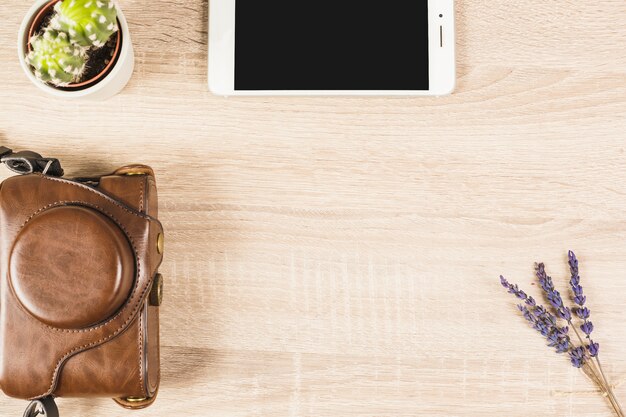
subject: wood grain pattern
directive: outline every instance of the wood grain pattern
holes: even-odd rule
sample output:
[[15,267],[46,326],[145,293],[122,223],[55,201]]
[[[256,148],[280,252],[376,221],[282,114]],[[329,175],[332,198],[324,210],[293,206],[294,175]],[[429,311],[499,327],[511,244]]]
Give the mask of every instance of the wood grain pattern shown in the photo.
[[[522,0],[515,2],[470,0],[457,2],[459,80],[457,94],[444,98],[218,98],[206,89],[207,3],[200,0],[120,0],[130,25],[138,62],[133,79],[122,94],[103,104],[61,102],[38,93],[21,72],[14,47],[18,26],[29,2],[0,1],[0,143],[16,148],[30,148],[62,158],[70,176],[106,172],[131,161],[151,164],[158,174],[163,221],[167,230],[166,297],[162,312],[163,382],[159,400],[152,408],[132,415],[245,416],[611,416],[611,410],[586,378],[549,350],[519,316],[496,279],[501,272],[539,295],[532,283],[532,262],[544,259],[562,291],[566,291],[566,250],[575,248],[607,369],[616,385],[617,395],[626,403],[626,368],[624,318],[626,283],[626,3],[622,0],[590,2]],[[60,400],[63,415],[128,416],[109,400]],[[1,397],[0,415],[21,415],[23,402]]]

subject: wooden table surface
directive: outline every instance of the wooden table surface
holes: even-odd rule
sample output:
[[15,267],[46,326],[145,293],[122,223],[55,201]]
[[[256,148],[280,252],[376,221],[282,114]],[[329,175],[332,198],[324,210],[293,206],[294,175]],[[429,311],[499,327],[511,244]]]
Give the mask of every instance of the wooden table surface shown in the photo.
[[[533,282],[533,261],[544,260],[560,291],[567,292],[567,249],[576,250],[606,370],[615,384],[617,395],[626,403],[626,94],[626,4],[623,0],[575,1],[457,1],[458,91],[444,98],[219,98],[207,92],[207,2],[203,0],[120,0],[132,33],[137,62],[134,76],[123,93],[102,104],[64,102],[47,97],[28,82],[19,65],[15,46],[18,28],[29,1],[3,0],[0,6],[0,144],[17,149],[32,149],[62,159],[70,176],[103,173],[133,161],[152,165],[157,173],[163,222],[166,228],[165,303],[162,308],[163,381],[158,402],[148,410],[129,414],[108,400],[60,399],[62,416],[479,416],[545,416],[610,417],[612,411],[590,382],[563,357],[550,352],[541,337],[528,327],[497,280],[501,272],[539,297]],[[0,415],[20,416],[25,402],[1,396]]]

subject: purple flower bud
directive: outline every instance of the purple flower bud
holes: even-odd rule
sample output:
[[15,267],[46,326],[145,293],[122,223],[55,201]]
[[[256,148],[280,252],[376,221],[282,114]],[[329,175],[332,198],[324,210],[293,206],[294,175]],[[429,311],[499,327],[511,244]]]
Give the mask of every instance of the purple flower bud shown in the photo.
[[561,331],[565,330],[565,334],[562,333],[560,338],[559,339],[559,343],[556,347],[556,352],[559,353],[564,353],[570,350],[571,345],[569,337],[567,334],[568,329],[569,328],[565,327],[561,329]]
[[525,319],[530,322],[534,323],[535,319],[535,318],[527,307],[519,303],[518,308],[522,313]]
[[569,337],[564,337],[566,338],[561,338],[560,342],[556,347],[557,354],[558,353],[564,353],[570,350],[570,341]]
[[546,308],[542,306],[539,306],[535,307],[534,312],[537,317],[543,324],[547,326],[552,327],[556,326],[556,317],[546,310]]
[[579,284],[572,284],[570,280],[571,287],[575,295],[582,295],[583,293],[583,289],[581,285]]
[[581,325],[580,328],[583,332],[584,333],[589,336],[593,331],[594,327],[592,322],[588,321],[587,321]]
[[571,362],[574,367],[578,368],[582,368],[584,365],[584,361],[583,359],[571,358]]
[[557,353],[564,353],[569,351],[570,345],[570,339],[568,335],[567,336],[568,331],[567,327],[560,328],[556,327],[552,327],[549,333],[546,337],[549,347],[554,347]]
[[500,281],[502,286],[508,289],[510,286],[509,282],[501,275],[500,277]]
[[558,334],[555,332],[554,332],[547,337],[548,343],[549,341],[548,346],[552,347],[556,347],[560,342],[560,338]]
[[569,354],[573,357],[578,358],[584,358],[584,355],[585,353],[582,347],[578,347],[574,349],[573,349],[571,353]]
[[585,304],[586,300],[586,296],[582,295],[577,295],[574,297],[574,301],[577,305],[582,306]]
[[578,273],[578,261],[574,252],[570,250],[569,252],[568,250],[568,254],[570,269],[573,275],[577,275]]
[[548,300],[553,307],[558,310],[559,309],[563,306],[563,302],[559,292],[555,290],[553,290],[547,293]]
[[571,319],[571,312],[569,308],[565,307],[561,296],[559,292],[553,289],[547,293],[548,300],[552,306],[557,312],[557,316],[569,322]]
[[599,353],[599,343],[596,343],[592,341],[591,342],[587,347],[591,357],[597,357]]
[[579,318],[585,320],[589,318],[590,316],[590,310],[586,307],[582,308],[580,308],[576,309],[576,313]]
[[572,365],[577,368],[581,368],[585,363],[585,352],[584,348],[580,347],[579,347],[572,349],[569,353]]
[[580,286],[580,279],[578,265],[578,261],[573,251],[569,251],[568,255],[569,259],[570,271],[571,275],[570,286],[574,295],[573,299],[576,304],[582,307],[586,303],[586,298],[584,295],[582,286]]
[[545,269],[545,265],[542,263],[535,264],[535,269],[536,275],[543,290],[548,293],[554,290],[554,286],[551,277],[547,276]]
[[535,326],[535,328],[542,336],[547,337],[551,332],[551,328],[542,323],[536,323]]

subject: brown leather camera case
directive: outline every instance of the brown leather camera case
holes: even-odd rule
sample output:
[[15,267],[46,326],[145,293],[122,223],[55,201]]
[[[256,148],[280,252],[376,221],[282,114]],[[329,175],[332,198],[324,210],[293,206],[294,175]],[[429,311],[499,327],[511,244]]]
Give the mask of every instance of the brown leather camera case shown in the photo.
[[9,396],[25,399],[36,399],[46,397],[110,397],[126,408],[142,408],[152,403],[157,393],[160,378],[159,349],[159,306],[161,301],[162,279],[157,270],[163,255],[163,228],[158,220],[156,184],[152,170],[144,166],[128,166],[102,178],[81,180],[68,180],[36,173],[8,178],[0,187],[0,387]]

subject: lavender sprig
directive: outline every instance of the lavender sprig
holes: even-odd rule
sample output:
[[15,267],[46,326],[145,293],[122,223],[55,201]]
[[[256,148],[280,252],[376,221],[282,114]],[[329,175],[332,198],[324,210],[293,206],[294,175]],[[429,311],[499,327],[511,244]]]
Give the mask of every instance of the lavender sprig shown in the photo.
[[585,306],[586,300],[582,286],[580,284],[580,280],[578,264],[578,260],[574,252],[570,250],[568,253],[568,263],[570,267],[570,285],[573,295],[573,301],[577,304],[576,311],[577,316],[584,321],[580,327],[581,331],[586,335],[587,343],[586,348],[593,362],[594,359],[601,377],[605,384],[607,393],[618,414],[623,416],[623,411],[604,372],[599,356],[600,345],[590,337],[594,329],[593,323],[589,320],[590,316],[590,310]]
[[569,308],[564,305],[561,295],[555,288],[551,277],[546,274],[544,263],[535,264],[535,269],[536,275],[542,288],[546,294],[548,300],[557,313],[559,317],[569,322],[571,321],[571,312]]
[[525,302],[523,304],[519,304],[518,307],[524,317],[531,325],[538,332],[547,339],[549,347],[554,347],[557,353],[564,353],[569,351],[571,343],[568,333],[569,327],[559,327],[557,324],[557,318],[544,307],[537,304],[533,297],[529,297],[525,292],[519,289],[518,285],[511,284],[502,276],[500,276],[502,286],[506,288],[509,293],[513,294],[519,299]]
[[574,301],[578,306],[583,307],[586,301],[586,298],[583,293],[583,289],[580,285],[580,278],[579,274],[578,261],[574,252],[570,250],[568,254],[571,277],[570,284],[574,294]]
[[593,323],[589,321],[590,315],[590,310],[585,305],[586,301],[586,297],[584,294],[583,288],[580,284],[580,278],[579,273],[578,260],[574,252],[570,250],[568,253],[568,262],[570,269],[570,276],[571,274],[570,284],[573,294],[573,300],[577,305],[575,312],[578,317],[584,321],[580,327],[581,331],[585,334],[588,341],[589,342],[586,347],[591,357],[597,357],[599,350],[599,344],[595,342],[590,338],[594,328]]
[[[523,316],[530,324],[538,332],[548,341],[548,346],[555,348],[557,353],[567,353],[572,365],[577,368],[581,368],[598,386],[607,397],[616,413],[620,417],[626,417],[603,370],[598,356],[599,350],[599,344],[590,339],[594,329],[594,324],[590,320],[590,311],[585,305],[587,300],[580,282],[577,257],[571,250],[568,254],[571,278],[569,283],[573,294],[572,298],[576,306],[573,310],[566,306],[560,294],[555,288],[552,278],[546,274],[544,263],[535,263],[535,273],[542,289],[554,313],[537,303],[533,297],[529,296],[515,284],[509,283],[504,277],[500,276],[501,285],[523,302],[517,306]],[[571,326],[581,344],[575,347],[570,338],[569,332]],[[573,322],[575,316],[582,321],[579,328],[587,339],[587,343],[582,339],[579,332]],[[558,318],[566,321],[569,326],[559,327]]]

